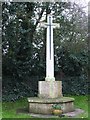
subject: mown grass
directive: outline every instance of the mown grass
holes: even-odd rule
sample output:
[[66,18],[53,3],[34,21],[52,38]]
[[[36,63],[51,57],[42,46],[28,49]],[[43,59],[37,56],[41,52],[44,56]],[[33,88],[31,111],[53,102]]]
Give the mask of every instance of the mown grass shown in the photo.
[[2,118],[2,103],[0,101],[0,118]]
[[14,102],[3,102],[2,105],[2,118],[31,118],[30,114],[26,114],[22,113],[18,114],[20,113],[17,113],[17,110],[21,108],[27,109],[28,107],[27,98],[23,98],[25,99],[21,99]]
[[[27,109],[28,107],[28,105],[27,98],[23,98],[25,99],[21,99],[14,102],[3,102],[2,105],[2,117],[5,118],[31,118],[30,114],[20,113],[21,114],[17,113],[17,109],[22,108],[23,108]],[[84,110],[84,113],[81,114],[77,116],[74,117],[77,118],[88,118],[88,113],[89,111],[90,112],[89,110],[88,112],[88,98],[87,96],[69,96],[75,98],[75,103],[74,101],[75,107],[76,108],[80,108]]]
[[90,113],[89,108],[88,110],[89,102],[89,98],[88,100],[89,96],[69,96],[75,98],[75,101],[74,102],[75,108],[79,108],[85,111],[83,112],[85,113],[82,113],[77,116],[74,117],[76,118],[89,118],[89,114],[87,113]]

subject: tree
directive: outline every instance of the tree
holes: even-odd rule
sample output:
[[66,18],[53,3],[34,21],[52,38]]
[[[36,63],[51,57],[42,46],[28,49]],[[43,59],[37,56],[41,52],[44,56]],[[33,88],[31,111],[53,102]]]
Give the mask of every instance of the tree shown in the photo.
[[[3,11],[3,58],[4,56],[3,62],[3,68],[5,68],[7,69],[3,69],[4,74],[11,74],[14,76],[15,75],[20,77],[21,76],[26,74],[27,73],[25,72],[30,73],[31,69],[33,65],[31,62],[33,61],[33,44],[32,46],[33,42],[33,37],[35,33],[36,28],[41,18],[45,8],[42,8],[40,11],[39,9],[37,14],[35,14],[35,13],[38,8],[38,4],[37,7],[35,3],[3,3],[3,7],[2,5]],[[38,15],[38,18],[35,18],[36,15]],[[5,61],[9,62],[5,64],[4,60]],[[9,63],[13,65],[9,66]],[[8,73],[7,72],[8,70]]]

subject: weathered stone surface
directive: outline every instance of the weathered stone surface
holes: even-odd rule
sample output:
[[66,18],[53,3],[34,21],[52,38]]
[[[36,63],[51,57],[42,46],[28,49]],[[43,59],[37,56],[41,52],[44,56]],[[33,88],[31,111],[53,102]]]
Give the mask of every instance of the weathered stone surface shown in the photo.
[[55,98],[62,97],[62,81],[39,81],[39,88],[38,86],[39,90],[39,96],[38,94],[39,97],[48,98]]
[[51,115],[52,113],[53,108],[52,106],[53,104],[57,104],[61,105],[61,109],[63,110],[63,113],[71,112],[74,111],[74,98],[67,97],[63,97],[62,94],[62,82],[60,81],[39,81],[39,93],[38,97],[32,97],[28,98],[29,108],[29,112],[31,113],[38,114]]
[[28,102],[33,103],[47,103],[47,104],[52,102],[53,103],[63,103],[70,102],[74,101],[74,98],[69,97],[65,97],[55,98],[44,98],[34,97],[30,97],[29,99],[28,97]]
[[43,114],[52,114],[52,109],[53,111],[52,105],[55,104],[60,104],[62,108],[63,112],[64,113],[65,113],[69,112],[74,111],[74,103],[73,105],[74,99],[72,98],[67,97],[57,98],[51,98],[47,99],[49,98],[44,99],[46,98],[30,97],[32,98],[28,98],[29,106],[29,111],[30,113]]
[[[26,108],[20,108],[16,110],[17,115],[18,114],[23,114],[21,113],[26,114],[27,114],[31,116],[31,117],[40,118],[60,118],[60,116],[52,115],[54,114],[51,115],[47,114],[49,115],[45,114],[41,114],[29,113],[28,109]],[[64,113],[63,112],[62,117],[63,115],[69,117],[74,117],[80,114],[86,112],[84,110],[77,108],[72,112]]]
[[72,112],[64,113],[63,115],[70,117],[75,117],[75,116],[85,112],[84,110],[80,109],[76,109]]

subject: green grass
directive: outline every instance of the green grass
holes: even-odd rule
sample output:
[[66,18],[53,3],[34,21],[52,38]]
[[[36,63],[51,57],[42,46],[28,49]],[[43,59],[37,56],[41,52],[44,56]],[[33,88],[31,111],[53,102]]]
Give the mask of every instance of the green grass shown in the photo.
[[77,116],[74,117],[77,118],[89,118],[88,113],[90,113],[89,108],[88,110],[88,105],[89,101],[88,100],[88,96],[69,96],[75,98],[75,101],[74,102],[75,108],[79,108],[85,111],[83,112],[85,113],[82,113]]
[[[18,100],[15,102],[3,102],[2,105],[2,117],[5,118],[31,118],[30,114],[20,113],[18,115],[17,111],[16,113],[17,109],[22,108],[28,108],[27,98],[25,98],[23,99]],[[69,96],[75,98],[75,103],[74,101],[75,107],[76,108],[80,108],[84,110],[85,112],[84,113],[77,116],[75,117],[78,118],[88,118],[88,111],[89,113],[88,108],[88,97],[86,96]]]
[[2,117],[5,118],[31,118],[30,114],[18,113],[16,111],[21,108],[23,108],[27,109],[28,107],[27,98],[23,99],[21,99],[14,102],[3,102],[2,105]]
[[0,118],[2,118],[2,103],[0,101]]
[[75,117],[86,118],[88,118],[88,111],[90,113],[88,110],[89,110],[88,107],[88,97],[86,96],[79,96],[81,97],[77,96],[74,98],[76,99],[75,104],[75,106],[84,110],[85,112]]

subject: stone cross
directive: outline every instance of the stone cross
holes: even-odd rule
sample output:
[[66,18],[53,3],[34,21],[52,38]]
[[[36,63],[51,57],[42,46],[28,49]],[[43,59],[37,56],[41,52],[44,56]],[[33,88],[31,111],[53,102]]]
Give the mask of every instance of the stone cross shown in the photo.
[[53,28],[59,27],[59,24],[55,23],[52,23],[53,19],[52,15],[50,14],[48,14],[47,19],[47,23],[45,22],[40,23],[40,26],[43,27],[47,28],[47,35],[46,39],[47,37],[46,44],[46,76],[45,80],[48,81],[55,81],[54,72],[54,54],[53,39]]
[[47,23],[42,23],[42,27],[43,26],[47,28],[47,37],[46,54],[46,76],[45,81],[39,81],[38,92],[38,97],[32,97],[28,98],[29,107],[29,111],[30,113],[48,115],[52,115],[52,105],[60,105],[63,112],[64,113],[70,112],[74,111],[74,99],[72,98],[67,97],[63,97],[62,92],[62,81],[55,81],[54,74],[54,58],[53,41],[53,28],[58,27],[59,27],[59,25],[55,23],[52,23],[52,15],[49,14],[47,17]]

